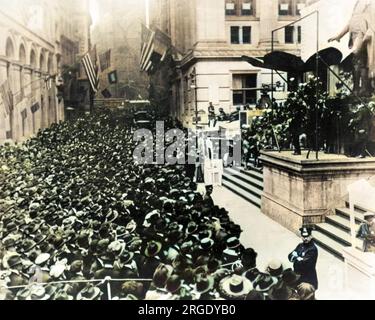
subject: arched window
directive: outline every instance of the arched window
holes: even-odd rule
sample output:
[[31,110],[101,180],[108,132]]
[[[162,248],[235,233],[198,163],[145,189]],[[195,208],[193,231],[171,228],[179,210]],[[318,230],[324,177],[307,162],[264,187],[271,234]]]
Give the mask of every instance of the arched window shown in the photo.
[[46,71],[45,68],[45,58],[43,53],[41,51],[39,62],[39,67],[41,72],[45,72]]
[[36,55],[34,50],[32,48],[30,55],[30,64],[32,69],[31,78],[31,86],[32,94],[34,94],[36,89],[36,75],[35,70],[37,66],[36,59]]
[[13,87],[12,76],[11,61],[15,59],[14,46],[12,40],[9,38],[8,37],[6,44],[6,57],[10,60],[7,64],[7,79],[9,80],[9,84],[11,87],[11,88]]

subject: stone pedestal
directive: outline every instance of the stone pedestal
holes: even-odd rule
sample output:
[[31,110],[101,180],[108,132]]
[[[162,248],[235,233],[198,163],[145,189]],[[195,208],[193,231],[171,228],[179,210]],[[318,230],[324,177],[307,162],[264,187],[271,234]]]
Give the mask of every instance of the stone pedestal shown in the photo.
[[315,160],[315,154],[310,154],[310,160],[306,160],[306,152],[301,156],[293,156],[291,151],[282,152],[264,151],[261,156],[264,167],[264,192],[262,198],[262,212],[292,231],[296,233],[303,224],[314,224],[323,222],[326,215],[333,214],[335,208],[344,206],[347,199],[347,186],[356,181],[369,178],[375,175],[375,158],[356,159],[340,155],[319,154],[320,160]]

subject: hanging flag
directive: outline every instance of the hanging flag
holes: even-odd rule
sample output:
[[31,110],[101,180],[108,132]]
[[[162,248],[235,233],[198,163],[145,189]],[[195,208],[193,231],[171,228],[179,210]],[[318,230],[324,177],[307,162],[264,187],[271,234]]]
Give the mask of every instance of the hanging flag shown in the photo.
[[108,80],[110,84],[116,84],[118,81],[117,75],[117,71],[115,70],[111,72],[108,75]]
[[92,89],[95,93],[97,93],[99,84],[99,74],[97,64],[97,62],[96,45],[93,50],[90,52],[86,53],[82,59],[82,63],[84,67],[86,73]]
[[112,96],[111,92],[107,89],[105,89],[101,92],[104,98],[111,98]]
[[105,53],[101,54],[99,58],[100,62],[101,71],[103,71],[109,68],[110,68],[111,64],[111,48],[109,51],[108,49]]
[[9,85],[9,81],[7,79],[0,87],[0,94],[2,98],[3,104],[4,104],[6,113],[9,114],[12,112],[13,108],[13,95]]
[[51,76],[47,76],[45,80],[45,84],[46,88],[48,91],[52,89],[52,87],[53,77]]

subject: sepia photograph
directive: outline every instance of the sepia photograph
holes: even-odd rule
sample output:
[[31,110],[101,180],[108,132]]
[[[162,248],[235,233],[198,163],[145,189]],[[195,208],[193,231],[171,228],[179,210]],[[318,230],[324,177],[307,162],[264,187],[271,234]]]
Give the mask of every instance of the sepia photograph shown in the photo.
[[111,301],[127,300],[129,318],[180,318],[184,316],[222,316],[242,320],[257,300],[271,305],[276,301],[375,300],[375,0],[0,0],[0,301],[72,300]]

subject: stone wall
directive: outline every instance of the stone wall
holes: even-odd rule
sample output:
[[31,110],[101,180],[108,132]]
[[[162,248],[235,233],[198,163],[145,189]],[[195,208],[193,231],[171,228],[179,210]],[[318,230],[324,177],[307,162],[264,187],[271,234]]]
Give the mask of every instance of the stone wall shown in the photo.
[[375,158],[359,159],[336,155],[327,155],[321,154],[321,160],[308,160],[303,157],[292,156],[290,152],[263,152],[261,157],[264,167],[264,193],[262,199],[262,212],[297,234],[299,228],[304,224],[312,224],[324,222],[325,216],[333,214],[335,208],[344,206],[347,199],[347,186],[358,180],[375,176]]

